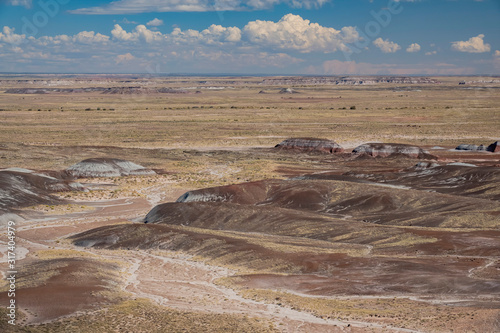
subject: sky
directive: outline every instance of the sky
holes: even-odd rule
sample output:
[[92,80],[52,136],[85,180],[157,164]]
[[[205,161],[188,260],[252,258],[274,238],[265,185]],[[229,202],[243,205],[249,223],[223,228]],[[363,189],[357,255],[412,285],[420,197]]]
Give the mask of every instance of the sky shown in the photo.
[[469,75],[500,74],[500,0],[208,0],[117,0],[113,1],[93,0],[84,1],[64,0],[0,0],[0,72],[39,73],[136,73],[156,75],[170,74],[365,75]]

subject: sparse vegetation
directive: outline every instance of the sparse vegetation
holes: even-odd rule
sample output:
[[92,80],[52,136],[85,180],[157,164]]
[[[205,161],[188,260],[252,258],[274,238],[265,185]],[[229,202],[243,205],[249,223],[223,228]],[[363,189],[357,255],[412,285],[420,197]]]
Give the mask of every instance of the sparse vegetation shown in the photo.
[[[18,289],[28,293],[18,314],[18,332],[225,332],[283,332],[301,327],[314,333],[316,320],[291,322],[300,311],[324,319],[365,322],[364,329],[385,332],[385,326],[436,332],[493,332],[500,329],[498,290],[499,187],[494,165],[496,156],[483,154],[474,161],[484,173],[451,171],[448,178],[437,179],[447,172],[426,173],[415,170],[416,159],[398,156],[389,159],[349,156],[353,146],[373,141],[443,146],[436,164],[463,159],[448,149],[462,143],[488,143],[498,135],[500,96],[458,88],[458,77],[445,77],[440,85],[415,84],[413,89],[395,91],[393,84],[348,86],[299,84],[300,94],[279,95],[275,85],[263,85],[261,78],[209,78],[221,86],[231,85],[235,89],[205,90],[201,93],[132,95],[104,94],[94,91],[32,95],[0,94],[3,120],[0,124],[1,168],[20,167],[36,170],[62,170],[89,157],[114,157],[137,162],[159,172],[155,175],[79,179],[88,191],[56,192],[47,202],[15,211],[26,218],[19,230],[20,253]],[[267,179],[294,179],[266,186],[266,197],[245,189],[243,202],[190,202],[192,210],[179,208],[185,203],[171,204],[165,219],[140,223],[154,204],[176,201],[186,191]],[[329,154],[281,151],[272,147],[290,137],[318,137],[334,140],[347,149],[345,153]],[[163,88],[205,86],[196,78],[153,77],[148,83]],[[461,179],[483,179],[474,186],[460,187]],[[6,329],[5,310],[0,307],[0,332]],[[401,180],[412,172],[415,182]],[[293,187],[294,182],[308,183],[306,187]],[[68,182],[64,174],[49,173]],[[0,291],[7,291],[3,280]]]

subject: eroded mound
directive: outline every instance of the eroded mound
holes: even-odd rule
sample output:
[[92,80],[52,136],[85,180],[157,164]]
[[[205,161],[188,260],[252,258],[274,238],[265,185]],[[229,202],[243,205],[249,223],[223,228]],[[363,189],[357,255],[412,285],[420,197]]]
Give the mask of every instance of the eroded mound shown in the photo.
[[313,138],[289,138],[276,145],[274,148],[295,150],[309,152],[335,153],[339,153],[344,152],[344,149],[338,144],[334,141],[330,140]]
[[474,151],[486,151],[486,146],[485,148],[482,144],[478,146],[479,145],[469,144],[461,144],[455,148],[455,150],[459,150]]
[[402,156],[411,158],[426,159],[436,159],[436,157],[430,154],[421,148],[417,146],[403,144],[393,143],[366,143],[355,148],[351,153],[358,155],[364,155],[374,157],[393,157]]
[[[494,182],[489,189],[484,183],[476,183],[476,187],[465,191],[469,183],[465,180],[475,177],[480,178],[482,173],[475,173],[467,167],[455,166],[446,167],[461,170],[462,178],[452,173],[440,182],[432,179],[427,182],[442,185],[443,194],[429,191],[425,186],[425,182],[419,183],[420,175],[442,167],[436,167],[420,171],[392,174],[393,178],[383,179],[384,175],[334,175],[322,173],[291,180],[269,180],[203,189],[187,192],[178,199],[176,203],[167,203],[156,206],[146,216],[145,223],[169,223],[199,226],[198,222],[209,223],[213,220],[219,221],[216,228],[226,228],[229,221],[236,220],[245,221],[245,215],[250,214],[249,225],[256,228],[256,224],[264,224],[267,218],[270,229],[274,217],[292,221],[290,216],[300,212],[316,213],[315,217],[327,216],[352,221],[374,224],[437,227],[500,227],[498,202],[489,200],[498,196],[498,186]],[[499,169],[494,167],[492,173],[482,174],[485,179],[495,178]],[[415,187],[399,185],[397,176],[406,181],[407,184]],[[450,179],[464,185],[461,188]],[[314,220],[313,216],[303,217]],[[224,208],[229,204],[234,205],[229,208]],[[208,205],[215,202],[219,205]],[[281,224],[279,228],[287,228]]]
[[155,175],[154,171],[132,162],[124,160],[111,158],[90,158],[82,161],[66,169],[69,174],[76,178],[110,177],[114,177],[134,175]]
[[51,194],[57,192],[73,191],[78,190],[85,190],[81,184],[62,179],[63,177],[54,177],[47,174],[26,169],[16,168],[4,169],[0,171],[0,212],[10,211],[11,209],[40,204],[52,204],[63,202]]
[[[440,165],[433,163],[419,163],[412,167],[400,172],[369,173],[348,172],[343,175],[353,177],[361,181],[370,181],[384,184],[387,186],[398,186],[427,191],[432,191],[460,196],[481,198],[500,201],[500,168],[493,166],[477,166],[466,163],[450,163],[446,165]],[[312,179],[339,179],[339,175],[324,173],[305,176],[305,178]]]
[[[294,230],[273,229],[278,233],[295,233],[294,236],[274,235],[272,231],[264,232],[265,224],[251,232],[237,232],[221,229],[220,223],[213,229],[207,229],[208,225],[195,227],[164,224],[142,224],[105,226],[71,237],[76,246],[112,249],[158,249],[184,252],[211,260],[216,264],[228,265],[254,271],[270,273],[268,279],[258,275],[250,276],[254,288],[276,288],[279,284],[286,289],[318,295],[341,295],[347,293],[358,295],[411,294],[415,293],[431,295],[436,293],[470,295],[500,295],[500,282],[495,273],[499,264],[492,265],[488,258],[479,258],[478,255],[491,255],[494,259],[498,254],[498,232],[456,232],[414,230],[388,227],[368,226],[365,230],[359,224],[349,228],[348,223],[337,225],[333,220],[328,224],[316,221],[324,235],[329,233],[327,240],[313,239],[309,227],[314,226],[314,222],[302,216],[307,224],[300,227],[298,218],[287,223],[295,224]],[[247,222],[242,224],[243,229],[251,229]],[[416,253],[426,254],[421,257],[415,257]],[[287,221],[283,220],[282,224],[286,229]]]
[[496,152],[500,152],[500,141],[497,141],[493,143],[487,146],[487,147],[482,144],[481,145],[467,144],[461,144],[455,148],[455,150],[476,151],[484,151],[496,153]]

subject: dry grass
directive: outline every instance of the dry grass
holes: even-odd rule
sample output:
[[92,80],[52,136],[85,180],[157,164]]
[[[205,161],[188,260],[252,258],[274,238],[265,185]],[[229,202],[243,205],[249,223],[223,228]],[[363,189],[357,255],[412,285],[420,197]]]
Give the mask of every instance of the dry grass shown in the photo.
[[255,289],[239,290],[243,296],[250,299],[272,303],[311,313],[321,318],[330,318],[345,321],[354,320],[419,330],[426,332],[493,332],[500,328],[498,320],[500,316],[500,309],[479,309],[465,306],[442,305],[396,297],[382,298],[359,298],[355,297],[342,299],[304,296],[280,291]]
[[155,332],[161,333],[172,332],[232,332],[265,333],[278,332],[269,321],[257,318],[251,318],[241,315],[219,314],[210,314],[178,311],[158,306],[148,300],[139,299],[122,302],[109,308],[85,314],[78,315],[58,320],[51,323],[32,326],[9,327],[4,321],[5,316],[3,307],[1,311],[0,327],[7,330],[3,332],[28,332],[32,333],[51,332],[59,332],[64,333],[68,332],[83,333],[108,332],[142,332],[146,333]]
[[[439,85],[385,85],[350,87],[334,86],[310,86],[296,87],[302,94],[286,95],[276,93],[258,94],[266,86],[250,84],[220,91],[203,90],[203,94],[113,95],[94,93],[31,95],[0,94],[0,103],[5,111],[1,111],[3,120],[0,126],[0,142],[14,142],[38,145],[110,145],[124,147],[159,147],[182,148],[205,147],[271,146],[290,136],[317,136],[335,140],[342,144],[355,142],[384,141],[412,142],[419,144],[457,144],[465,141],[473,143],[487,143],[498,137],[500,97],[493,88],[467,89],[457,85],[461,78],[441,78],[444,82]],[[173,85],[157,82],[161,86]],[[354,105],[357,109],[349,110]]]

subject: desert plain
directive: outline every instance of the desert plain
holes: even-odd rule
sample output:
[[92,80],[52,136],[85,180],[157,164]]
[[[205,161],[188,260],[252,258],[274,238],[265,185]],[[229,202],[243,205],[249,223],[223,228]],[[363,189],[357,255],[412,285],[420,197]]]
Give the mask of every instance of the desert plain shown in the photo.
[[[0,75],[0,270],[3,276],[0,292],[0,332],[500,332],[500,143],[500,77],[221,77],[122,75],[22,75]],[[15,225],[15,297],[9,297],[8,224]],[[316,149],[313,138],[322,139],[340,149]],[[15,298],[15,325],[9,324],[9,302]],[[289,138],[302,138],[289,146],[278,145]]]

